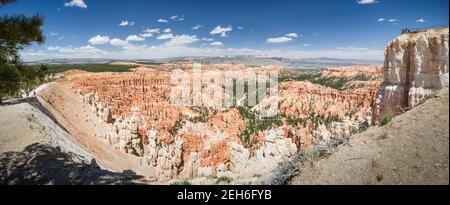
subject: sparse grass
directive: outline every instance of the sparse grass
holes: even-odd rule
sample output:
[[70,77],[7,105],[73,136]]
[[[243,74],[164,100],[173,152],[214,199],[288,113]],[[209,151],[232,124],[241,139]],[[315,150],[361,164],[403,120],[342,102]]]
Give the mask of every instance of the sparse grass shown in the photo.
[[436,93],[431,93],[433,94],[426,95],[421,99],[417,105],[417,106],[421,105],[430,99],[431,99],[435,97],[436,97]]
[[169,185],[191,185],[191,182],[188,180],[178,180],[174,182]]
[[232,182],[234,180],[230,177],[224,176],[220,176],[222,177],[217,178],[217,182],[215,183],[219,183],[223,182],[228,184]]
[[383,126],[389,123],[394,117],[392,114],[387,114],[383,116],[380,121],[380,125]]

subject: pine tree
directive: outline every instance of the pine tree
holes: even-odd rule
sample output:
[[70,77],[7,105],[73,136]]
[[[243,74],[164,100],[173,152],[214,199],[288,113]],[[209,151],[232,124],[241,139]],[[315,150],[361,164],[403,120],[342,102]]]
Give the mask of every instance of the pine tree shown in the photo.
[[[9,16],[5,15],[0,17],[0,104],[5,97],[17,96],[21,90],[27,92],[31,91],[45,75],[46,66],[32,67],[23,64],[20,58],[19,51],[28,45],[32,44],[33,42],[40,43],[44,43],[44,37],[41,28],[44,22],[44,17],[40,15],[36,15],[29,17],[22,15],[17,15]],[[0,0],[0,8],[4,5],[13,3],[17,0]]]

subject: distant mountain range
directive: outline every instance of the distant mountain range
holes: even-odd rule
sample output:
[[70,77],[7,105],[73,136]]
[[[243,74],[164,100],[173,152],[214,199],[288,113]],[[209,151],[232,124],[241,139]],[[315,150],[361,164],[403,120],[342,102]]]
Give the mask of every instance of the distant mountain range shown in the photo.
[[94,64],[107,63],[117,61],[128,61],[140,63],[163,63],[181,61],[194,61],[202,63],[237,63],[244,64],[247,66],[259,66],[271,64],[275,64],[294,69],[322,69],[328,67],[358,65],[382,65],[384,61],[355,59],[344,59],[328,58],[324,57],[320,58],[314,58],[294,59],[274,57],[258,56],[219,56],[215,57],[203,56],[188,56],[186,57],[181,57],[152,60],[146,59],[113,59],[91,58],[65,59],[53,59],[29,62],[27,63],[29,64]]

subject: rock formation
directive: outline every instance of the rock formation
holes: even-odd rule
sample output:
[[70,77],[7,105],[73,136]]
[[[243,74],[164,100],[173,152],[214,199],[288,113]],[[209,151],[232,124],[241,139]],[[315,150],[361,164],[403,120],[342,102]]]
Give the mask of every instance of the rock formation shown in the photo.
[[374,114],[375,118],[379,118],[387,114],[397,114],[405,110],[413,107],[424,97],[434,91],[448,86],[449,80],[448,68],[449,66],[449,28],[431,29],[423,32],[403,34],[392,41],[388,44],[385,50],[385,59],[383,77],[383,82],[376,100],[377,101],[374,110]]
[[[380,79],[380,69],[376,67],[361,67],[330,68],[322,73],[322,77],[331,77],[352,79],[361,74],[369,76],[366,80],[349,80],[346,90],[341,91],[306,81],[284,82],[280,83],[278,96],[265,98],[246,112],[257,113],[269,104],[278,104],[278,115],[274,119],[277,123],[267,126],[270,120],[266,122],[257,115],[254,119],[244,115],[239,108],[203,107],[188,106],[171,104],[169,100],[172,85],[169,78],[174,67],[169,64],[162,64],[159,69],[140,67],[131,72],[119,73],[92,73],[81,71],[70,71],[65,73],[63,83],[71,87],[91,109],[101,123],[106,123],[109,130],[95,136],[100,140],[123,152],[134,155],[140,159],[140,164],[155,170],[154,177],[161,181],[165,181],[178,178],[193,178],[198,177],[225,176],[234,178],[246,175],[251,176],[267,173],[280,162],[288,160],[299,151],[337,139],[345,138],[356,132],[360,128],[371,124],[371,109]],[[206,70],[236,70],[271,71],[286,72],[281,66],[266,66],[258,68],[247,68],[243,65],[235,64],[210,64],[202,68]],[[252,133],[243,134],[253,122],[256,119],[263,128],[256,126]],[[180,64],[184,71],[191,69],[187,64]]]

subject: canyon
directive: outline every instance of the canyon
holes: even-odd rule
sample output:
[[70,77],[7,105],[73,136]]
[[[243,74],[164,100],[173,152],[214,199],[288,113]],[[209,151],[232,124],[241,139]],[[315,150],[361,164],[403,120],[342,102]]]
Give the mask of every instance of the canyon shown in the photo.
[[[278,95],[265,97],[254,107],[204,107],[177,105],[171,104],[169,98],[171,90],[174,85],[170,80],[171,72],[176,66],[188,71],[192,69],[192,62],[174,65],[158,65],[159,69],[148,67],[137,67],[132,72],[118,73],[93,73],[77,70],[72,70],[64,73],[64,77],[49,87],[38,96],[60,122],[67,128],[70,134],[97,156],[97,162],[105,168],[120,172],[129,169],[160,182],[183,179],[226,177],[239,181],[258,180],[260,176],[267,174],[281,162],[289,160],[300,151],[342,140],[372,124],[372,115],[371,110],[381,79],[381,69],[375,66],[364,67],[360,66],[327,69],[314,78],[348,79],[343,91],[312,83],[308,80],[279,82]],[[278,66],[270,66],[250,68],[237,64],[212,64],[204,66],[203,72],[217,69],[232,70],[279,71],[281,76],[288,71]],[[278,115],[268,118],[261,118],[257,115],[262,108],[273,104],[278,105]]]
[[[194,184],[214,184],[226,182],[236,184],[263,184],[285,163],[296,162],[298,157],[317,152],[331,152],[330,148],[343,146],[358,138],[365,139],[366,133],[373,135],[373,129],[383,129],[379,123],[387,115],[395,116],[414,109],[439,90],[448,89],[448,28],[403,34],[388,44],[385,53],[384,67],[374,65],[360,66],[331,67],[318,71],[299,71],[285,68],[279,65],[249,66],[242,64],[220,63],[202,64],[201,76],[206,76],[211,72],[219,73],[219,81],[224,83],[218,86],[208,79],[201,81],[199,88],[206,94],[211,87],[224,93],[218,99],[225,102],[229,97],[225,90],[236,83],[227,80],[223,73],[230,71],[245,73],[278,73],[276,95],[263,95],[259,93],[272,93],[273,87],[267,86],[259,87],[256,105],[251,105],[237,102],[248,102],[252,94],[247,83],[244,90],[244,97],[235,99],[235,105],[225,107],[226,103],[199,106],[173,103],[173,88],[180,86],[179,82],[172,79],[174,72],[183,72],[190,83],[196,75],[193,61],[184,61],[152,65],[129,62],[113,62],[117,64],[135,66],[128,72],[89,72],[81,70],[66,71],[55,81],[36,90],[33,102],[51,119],[44,118],[46,123],[54,122],[50,128],[40,129],[40,135],[49,135],[53,142],[67,152],[79,153],[82,163],[91,162],[102,169],[112,173],[136,173],[125,176],[136,181],[136,176],[143,176],[139,183],[150,184],[174,184],[185,181]],[[301,177],[316,176],[313,170],[320,169],[314,166],[312,171],[304,170],[305,174],[293,179],[293,183],[322,183]],[[188,101],[194,101],[196,94],[191,84],[180,88],[188,91]],[[448,150],[447,155],[439,156],[439,163],[448,170]],[[441,102],[448,101],[448,92],[440,95]],[[2,123],[6,130],[17,131],[14,127]],[[443,138],[448,149],[448,129]],[[447,118],[442,119],[448,123],[448,110],[442,109]],[[365,152],[369,154],[376,153],[369,146]],[[1,113],[11,113],[2,107]],[[268,110],[271,115],[266,116],[261,115]],[[328,171],[335,166],[327,166],[324,171]],[[273,85],[270,79],[266,83]],[[33,116],[42,116],[33,112]],[[366,181],[354,181],[361,184]]]

